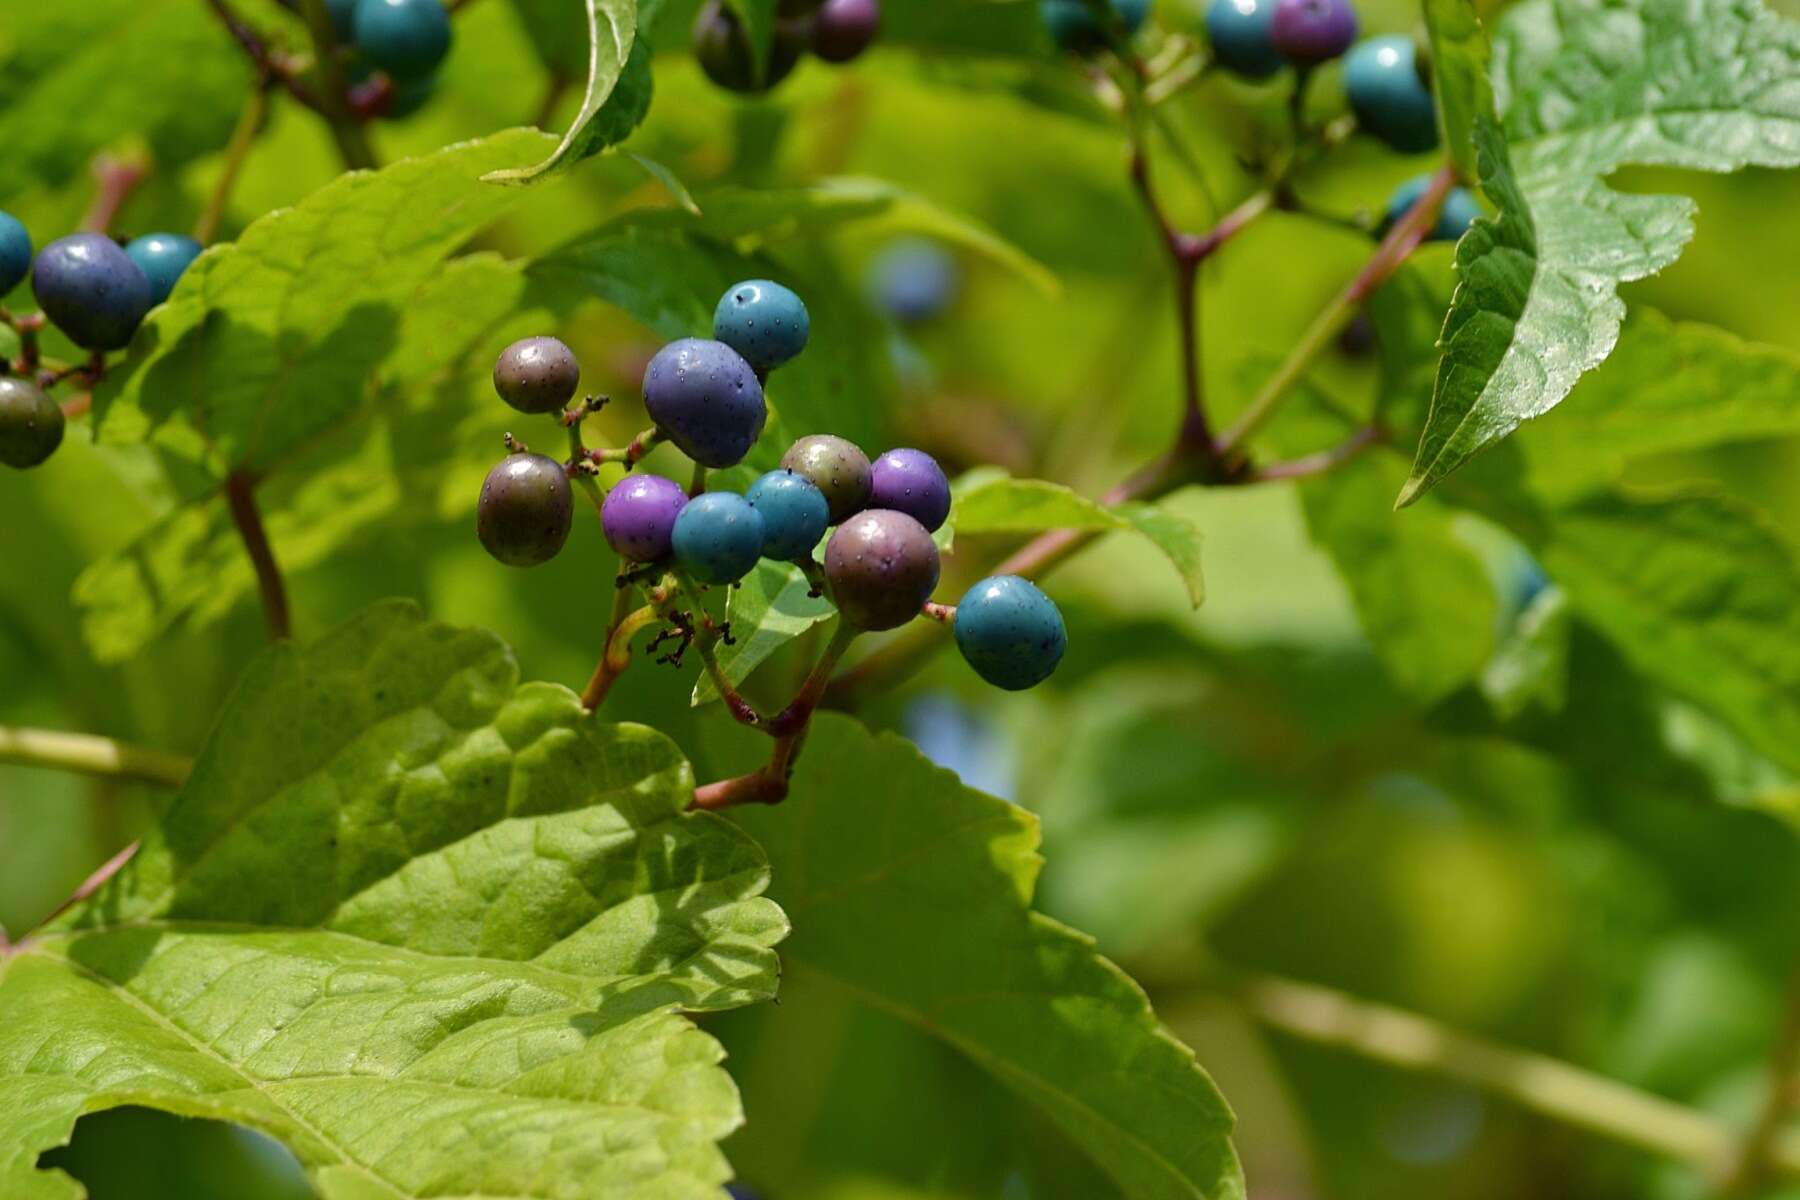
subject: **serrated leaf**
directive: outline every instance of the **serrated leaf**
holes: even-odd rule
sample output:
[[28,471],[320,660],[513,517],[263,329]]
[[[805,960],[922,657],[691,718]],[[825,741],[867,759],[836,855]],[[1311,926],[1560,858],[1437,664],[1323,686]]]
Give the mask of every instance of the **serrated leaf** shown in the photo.
[[1508,12],[1495,43],[1492,75],[1499,116],[1477,112],[1470,124],[1482,185],[1499,217],[1475,224],[1456,249],[1460,281],[1444,328],[1443,355],[1428,424],[1399,504],[1410,503],[1473,455],[1561,402],[1579,377],[1612,351],[1624,313],[1617,284],[1653,273],[1673,261],[1692,234],[1693,203],[1684,197],[1625,195],[1604,185],[1602,178],[1624,165],[1668,165],[1715,171],[1800,164],[1800,28],[1748,0],[1532,0]]
[[1155,505],[1135,502],[1109,508],[1081,496],[1065,486],[1038,480],[1023,480],[997,475],[985,475],[956,495],[946,528],[956,534],[1033,534],[1055,529],[1097,532],[1128,530],[1144,536],[1164,554],[1179,573],[1192,603],[1198,608],[1205,596],[1201,559],[1201,533],[1190,521]]
[[66,1200],[81,1193],[67,1177],[35,1170],[37,1154],[65,1141],[81,1114],[127,1103],[251,1125],[288,1143],[326,1200],[480,1195],[495,1200],[597,1197],[713,1198],[730,1171],[715,1143],[743,1119],[717,1044],[678,1014],[740,1005],[772,993],[783,914],[762,897],[768,864],[756,846],[720,820],[684,815],[692,776],[674,745],[649,728],[595,723],[563,687],[519,683],[511,653],[491,635],[430,624],[409,604],[375,607],[308,651],[276,646],[251,667],[199,758],[188,783],[134,860],[90,899],[0,956],[0,1068],[14,1117],[0,1124],[0,1193],[23,1200]]
[[[734,644],[718,646],[717,657],[724,674],[735,685],[742,683],[780,647],[834,616],[836,610],[824,597],[811,595],[811,585],[797,566],[764,560],[729,593],[726,616],[733,632]],[[720,698],[709,674],[702,673],[697,680],[690,701],[697,706]]]
[[1461,176],[1472,179],[1478,173],[1472,138],[1475,120],[1494,113],[1494,99],[1489,77],[1490,49],[1472,0],[1425,0],[1423,10],[1430,42],[1433,92],[1445,137],[1446,150]]
[[[499,184],[527,184],[541,181],[624,139],[647,116],[652,88],[649,50],[637,45],[637,0],[584,0],[588,45],[587,78],[581,107],[557,147],[542,161],[532,166],[493,169],[482,176],[484,182]],[[543,22],[528,22],[535,29]]]
[[1091,939],[1031,910],[1039,867],[1037,818],[1016,806],[964,787],[897,736],[873,735],[848,718],[826,713],[817,719],[788,802],[807,819],[779,810],[743,814],[739,819],[768,848],[782,902],[794,917],[795,933],[783,950],[788,969],[818,977],[946,1042],[1045,1113],[1135,1200],[1239,1200],[1245,1191],[1231,1139],[1232,1113],[1189,1051],[1160,1028],[1141,989],[1094,949]]

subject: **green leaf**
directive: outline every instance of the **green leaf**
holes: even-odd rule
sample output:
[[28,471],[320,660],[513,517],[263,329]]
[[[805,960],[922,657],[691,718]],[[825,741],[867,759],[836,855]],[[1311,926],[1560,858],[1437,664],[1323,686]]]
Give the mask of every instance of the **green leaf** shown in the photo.
[[956,496],[946,529],[956,534],[1034,534],[1058,528],[1085,532],[1134,531],[1151,541],[1177,570],[1195,608],[1206,598],[1201,560],[1201,533],[1191,522],[1155,505],[1135,501],[1109,508],[1087,499],[1064,486],[1039,480],[1021,480],[985,472]]
[[1233,1115],[1190,1053],[1159,1026],[1142,991],[1080,934],[1031,910],[1039,866],[1037,820],[1026,811],[963,786],[895,735],[872,735],[846,717],[820,715],[794,781],[793,811],[745,812],[739,819],[768,849],[781,902],[794,918],[795,934],[783,949],[787,970],[828,980],[870,1006],[903,1019],[957,1049],[1055,1122],[1135,1200],[1238,1200],[1245,1191],[1230,1135]]
[[[649,51],[637,45],[637,0],[584,0],[588,46],[587,79],[581,108],[556,148],[543,161],[528,167],[496,168],[481,176],[484,182],[500,184],[528,184],[544,180],[624,139],[642,122],[649,109],[652,87]],[[556,17],[527,21],[534,34]],[[527,9],[538,7],[543,0],[533,0]]]
[[1667,267],[1692,235],[1694,205],[1685,197],[1626,195],[1600,181],[1622,165],[1667,165],[1715,171],[1800,164],[1800,29],[1749,0],[1530,0],[1507,14],[1494,48],[1493,85],[1505,132],[1491,113],[1474,113],[1471,135],[1482,185],[1499,216],[1476,224],[1456,249],[1459,283],[1442,335],[1443,355],[1427,427],[1399,504],[1410,503],[1472,456],[1560,402],[1583,373],[1604,361],[1617,339],[1624,311],[1616,286]]
[[672,170],[660,162],[643,155],[626,152],[624,157],[636,164],[663,187],[683,210],[696,217],[704,214],[687,187]]
[[1475,178],[1477,167],[1472,138],[1476,120],[1494,114],[1494,100],[1489,75],[1490,49],[1472,0],[1424,0],[1423,9],[1430,41],[1433,88],[1450,160],[1464,178]]
[[[735,685],[743,683],[751,673],[783,645],[833,617],[836,610],[825,597],[811,595],[811,585],[797,566],[764,560],[737,586],[730,590],[726,616],[734,635],[734,644],[718,646],[717,657],[726,677]],[[695,685],[690,702],[697,706],[720,698],[709,674],[702,673]]]
[[511,653],[490,635],[427,623],[411,605],[379,605],[307,651],[280,645],[254,663],[201,754],[187,785],[132,862],[92,897],[0,957],[0,1075],[11,1079],[12,1113],[0,1126],[0,1192],[24,1200],[65,1200],[81,1193],[68,1177],[35,1171],[37,1154],[66,1141],[79,1115],[127,1103],[245,1124],[284,1140],[327,1200],[411,1197],[642,1197],[712,1199],[730,1172],[715,1143],[743,1120],[717,1044],[678,1013],[736,1007],[772,994],[784,917],[761,893],[769,876],[762,852],[722,820],[684,815],[692,775],[673,743],[646,727],[597,724],[563,687],[519,683]]
[[1498,719],[1509,722],[1534,707],[1555,718],[1566,710],[1569,687],[1571,619],[1565,594],[1559,587],[1547,587],[1525,608],[1480,674],[1479,687]]

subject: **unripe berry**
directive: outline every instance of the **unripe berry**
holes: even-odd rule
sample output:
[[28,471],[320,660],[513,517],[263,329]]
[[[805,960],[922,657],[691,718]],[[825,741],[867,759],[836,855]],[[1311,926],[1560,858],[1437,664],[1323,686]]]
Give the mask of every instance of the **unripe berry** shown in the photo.
[[932,457],[917,449],[904,448],[887,451],[872,463],[870,507],[904,512],[918,521],[930,532],[941,527],[951,509],[951,495],[948,481],[943,471]]
[[573,509],[572,489],[564,466],[543,454],[521,453],[509,456],[490,471],[483,484],[478,505],[477,529],[481,543],[495,559],[508,566],[527,567],[547,562],[561,550],[571,529]]
[[125,252],[144,274],[150,283],[153,304],[159,304],[166,300],[187,268],[202,252],[202,245],[192,237],[174,233],[154,233],[138,237],[126,245]]
[[[1058,48],[1078,53],[1088,53],[1106,46],[1106,33],[1084,0],[1040,0],[1040,18]],[[1127,35],[1134,34],[1142,27],[1148,15],[1151,0],[1110,0],[1111,10]]]
[[417,80],[432,74],[448,54],[453,36],[449,15],[441,0],[357,0],[352,19],[352,36],[356,46],[371,63],[384,70],[397,81]]
[[868,285],[875,302],[894,320],[903,324],[916,324],[939,315],[954,301],[960,282],[960,273],[954,258],[935,243],[922,239],[905,239],[888,246],[871,264]]
[[764,533],[762,556],[779,561],[794,561],[810,555],[827,528],[829,521],[829,505],[824,495],[808,478],[786,469],[776,469],[761,476],[747,491],[746,499],[763,519]]
[[114,241],[98,233],[79,233],[53,241],[38,254],[32,269],[33,294],[50,320],[78,345],[91,350],[117,350],[127,345],[153,303],[151,284],[143,272]]
[[1205,27],[1217,62],[1226,69],[1242,77],[1257,80],[1269,78],[1286,64],[1273,42],[1274,0],[1212,0],[1205,13]]
[[674,481],[654,475],[630,475],[608,493],[602,505],[602,524],[605,537],[611,547],[623,558],[634,562],[649,563],[666,558],[672,551],[672,533],[677,517],[688,502],[687,492]]
[[893,510],[869,509],[854,516],[833,534],[826,547],[824,566],[829,596],[848,626],[874,632],[895,628],[916,617],[938,583],[940,568],[939,552],[928,531],[914,518]]
[[821,434],[804,437],[795,442],[783,456],[780,465],[810,480],[824,495],[828,503],[830,523],[838,524],[867,506],[872,487],[871,464],[861,449],[842,437]]
[[1401,153],[1418,153],[1436,146],[1438,138],[1434,101],[1418,70],[1416,46],[1411,38],[1399,35],[1384,35],[1363,40],[1345,57],[1343,78],[1347,98],[1362,127]]
[[514,409],[529,414],[544,414],[561,410],[576,394],[580,378],[580,367],[572,350],[556,337],[538,336],[519,340],[506,347],[497,358],[493,373],[494,387],[501,398]]
[[[1482,212],[1479,203],[1467,188],[1453,186],[1445,197],[1435,224],[1427,233],[1425,240],[1457,241]],[[1425,176],[1419,176],[1400,185],[1390,198],[1383,225],[1384,229],[1390,227],[1405,215],[1427,190],[1430,180]]]
[[1018,576],[1005,575],[986,578],[971,588],[957,605],[953,633],[963,657],[985,681],[1007,690],[1021,690],[1037,685],[1052,674],[1063,657],[1067,644],[1066,628],[1058,607],[1034,584]]
[[1359,23],[1349,0],[1275,0],[1271,31],[1274,46],[1288,60],[1300,66],[1313,66],[1341,55],[1355,41]]
[[879,0],[826,0],[815,15],[811,33],[811,50],[822,60],[836,64],[846,63],[860,56],[875,40],[879,32],[881,20]]
[[643,381],[644,404],[651,418],[667,438],[698,464],[713,468],[731,467],[743,459],[761,434],[767,416],[763,390],[752,368],[735,350],[719,341],[681,338],[663,347],[648,364]]
[[61,408],[45,391],[34,383],[21,378],[0,376],[0,463],[19,469],[34,467],[47,460],[62,442],[65,430],[65,419]]
[[755,53],[748,32],[734,13],[719,0],[707,0],[697,15],[692,34],[693,51],[702,69],[716,85],[742,94],[765,91],[782,81],[797,64],[807,42],[807,21],[777,14],[764,76],[758,80]]
[[0,210],[0,298],[8,293],[22,281],[29,272],[32,259],[32,241],[26,228],[16,217]]
[[735,349],[760,375],[795,358],[807,345],[811,321],[806,307],[797,294],[780,284],[767,280],[746,280],[735,285],[722,296],[715,310],[713,331],[715,339]]
[[762,518],[743,496],[728,492],[709,492],[690,500],[677,517],[671,534],[675,558],[686,572],[701,583],[722,584],[734,583],[752,570],[762,555],[764,528]]

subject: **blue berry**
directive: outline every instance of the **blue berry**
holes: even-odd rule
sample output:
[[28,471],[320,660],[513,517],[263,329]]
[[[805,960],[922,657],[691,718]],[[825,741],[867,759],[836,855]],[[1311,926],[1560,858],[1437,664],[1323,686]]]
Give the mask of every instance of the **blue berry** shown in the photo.
[[[1483,212],[1473,194],[1465,187],[1453,187],[1442,204],[1436,224],[1428,234],[1426,240],[1456,241]],[[1400,219],[1419,199],[1429,187],[1429,177],[1419,176],[1404,183],[1391,195],[1383,227],[1389,227]]]
[[780,284],[767,280],[748,280],[736,284],[723,295],[714,311],[714,339],[734,348],[760,375],[793,359],[806,347],[811,322],[806,307],[797,294]]
[[938,316],[954,301],[960,284],[960,273],[954,258],[935,243],[922,239],[903,239],[888,246],[871,264],[869,272],[869,290],[877,304],[894,320],[903,324],[916,324]]
[[203,249],[198,241],[185,235],[170,233],[154,233],[138,237],[125,246],[125,252],[149,280],[154,304],[159,304],[168,298],[181,276]]
[[984,579],[968,591],[957,606],[953,635],[964,658],[985,681],[1007,690],[1022,690],[1040,683],[1054,672],[1068,646],[1066,628],[1058,607],[1035,585],[1019,576],[1003,575]]
[[780,561],[793,561],[810,556],[829,524],[829,505],[823,492],[807,478],[790,470],[778,468],[764,474],[747,490],[746,499],[764,520],[763,556]]
[[[1085,0],[1040,0],[1040,17],[1052,40],[1063,50],[1086,54],[1106,45],[1106,33],[1094,16]],[[1135,34],[1143,25],[1148,15],[1151,0],[1110,0],[1110,8],[1127,35]]]
[[696,580],[710,585],[736,582],[753,569],[762,555],[764,540],[764,520],[743,496],[727,492],[708,492],[689,501],[676,518],[671,535],[676,561]]
[[918,521],[929,531],[935,531],[943,524],[951,509],[951,495],[948,480],[936,461],[921,450],[904,448],[889,451],[878,457],[871,466],[871,491],[868,507],[904,512]]
[[689,338],[673,342],[661,348],[647,367],[643,382],[644,404],[652,420],[674,444],[698,464],[714,468],[730,467],[740,462],[759,438],[767,416],[762,387],[752,368],[735,350],[721,342]]
[[452,39],[451,21],[441,0],[357,0],[353,15],[352,34],[356,47],[374,64],[387,72],[397,82],[421,79],[433,73],[448,53]]
[[1384,35],[1363,40],[1346,57],[1344,65],[1344,86],[1350,104],[1363,128],[1403,154],[1427,151],[1437,144],[1438,134],[1433,99],[1420,74],[1415,43],[1411,38],[1399,35]]
[[1274,45],[1285,58],[1299,66],[1313,66],[1343,54],[1355,40],[1358,30],[1358,20],[1350,0],[1275,0],[1271,29]]
[[0,296],[7,294],[23,280],[29,272],[32,259],[32,243],[28,231],[20,221],[9,213],[0,212]]
[[1285,61],[1274,45],[1272,31],[1274,0],[1212,0],[1205,13],[1205,26],[1216,59],[1225,69],[1249,79],[1266,79],[1285,66]]
[[153,303],[152,285],[141,269],[114,241],[98,233],[78,233],[54,241],[37,254],[32,273],[33,295],[50,320],[78,345],[91,350],[117,350],[127,345]]

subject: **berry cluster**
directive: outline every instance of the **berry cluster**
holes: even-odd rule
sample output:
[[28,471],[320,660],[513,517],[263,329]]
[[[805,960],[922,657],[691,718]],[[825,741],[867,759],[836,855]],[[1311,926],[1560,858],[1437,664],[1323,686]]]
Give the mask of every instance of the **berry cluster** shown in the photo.
[[[0,362],[0,463],[25,469],[44,462],[60,446],[64,433],[64,414],[47,389],[65,378],[84,373],[90,383],[102,370],[106,352],[125,348],[150,310],[165,300],[202,248],[193,238],[171,233],[150,233],[122,245],[102,233],[75,233],[52,242],[35,253],[28,230],[11,214],[0,212],[0,297],[10,292],[29,276],[41,315],[5,318],[21,333],[22,352],[17,362]],[[38,356],[36,332],[45,319],[92,356],[87,367],[56,371]]]
[[[405,118],[418,110],[432,94],[438,69],[451,48],[453,33],[449,13],[442,0],[325,0],[335,36],[345,51],[350,86],[347,99],[352,111],[361,117]],[[281,0],[290,7],[297,7],[297,0]]]
[[[513,343],[497,359],[493,382],[503,401],[524,414],[559,414],[576,451],[566,463],[529,451],[508,436],[510,454],[483,481],[476,527],[483,546],[502,564],[523,567],[544,563],[561,551],[572,525],[575,483],[598,497],[603,535],[622,560],[621,586],[661,576],[649,593],[665,598],[656,615],[673,626],[683,645],[707,628],[729,641],[729,630],[668,602],[690,588],[736,584],[763,559],[797,564],[853,632],[891,630],[925,614],[954,620],[956,643],[980,676],[1005,689],[1027,688],[1050,676],[1067,646],[1064,625],[1056,606],[1033,584],[1013,576],[990,577],[973,587],[954,611],[930,604],[941,570],[934,533],[950,514],[951,492],[945,473],[927,453],[907,448],[890,450],[872,460],[851,441],[826,433],[802,437],[742,493],[704,489],[704,471],[740,464],[763,432],[766,415],[763,387],[770,374],[805,349],[811,323],[798,295],[772,280],[747,280],[728,289],[715,309],[713,339],[683,338],[661,348],[644,371],[643,399],[654,426],[619,450],[588,450],[580,443],[580,422],[606,402],[592,397],[575,404],[581,370],[570,348],[553,337],[532,337]],[[683,451],[699,468],[693,492],[670,479],[633,470],[648,448],[665,439]],[[602,495],[596,478],[605,463],[623,464],[626,477]]]
[[766,68],[759,74],[749,31],[723,0],[707,0],[698,14],[692,32],[692,47],[700,65],[711,81],[728,90],[745,93],[764,92],[788,77],[806,51],[831,64],[845,64],[860,56],[877,38],[881,22],[879,0],[778,0]]

